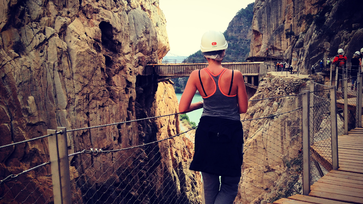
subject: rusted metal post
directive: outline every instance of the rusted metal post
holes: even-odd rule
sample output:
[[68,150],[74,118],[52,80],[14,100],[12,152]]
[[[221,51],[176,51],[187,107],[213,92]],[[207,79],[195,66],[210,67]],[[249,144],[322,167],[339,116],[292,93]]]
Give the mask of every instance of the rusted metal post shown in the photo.
[[330,93],[331,101],[331,129],[332,127],[331,134],[332,139],[331,137],[332,161],[332,166],[334,170],[337,170],[339,165],[338,162],[338,135],[337,120],[336,101],[336,87],[332,85]]
[[302,99],[303,111],[302,109],[303,115],[302,113],[303,119],[303,129],[302,127],[303,133],[303,177],[302,181],[303,185],[303,195],[308,195],[310,192],[310,95],[309,91],[305,91],[303,95],[302,94]]

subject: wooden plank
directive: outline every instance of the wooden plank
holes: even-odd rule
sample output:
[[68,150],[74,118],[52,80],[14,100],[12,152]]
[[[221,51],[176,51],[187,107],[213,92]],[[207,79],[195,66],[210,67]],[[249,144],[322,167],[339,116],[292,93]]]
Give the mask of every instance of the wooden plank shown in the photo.
[[363,199],[358,197],[351,196],[338,194],[330,192],[318,191],[311,191],[310,196],[314,196],[324,198],[330,199],[338,201],[348,202],[363,203]]
[[313,203],[328,204],[345,204],[348,202],[337,201],[329,199],[315,197],[311,196],[299,195],[294,195],[288,198],[290,199],[302,201]]
[[345,164],[354,164],[357,166],[355,167],[362,168],[363,168],[363,165],[362,167],[363,160],[359,159],[351,158],[352,159],[345,158],[343,158],[338,161],[341,162]]
[[311,151],[311,157],[320,164],[327,170],[329,171],[333,169],[332,167],[332,163],[330,157],[331,157],[330,154],[326,154],[321,152],[320,150],[313,146],[312,145],[310,149]]
[[363,158],[359,156],[355,155],[351,155],[349,158],[349,155],[340,155],[341,157],[340,156],[340,161],[346,160],[347,161],[357,161],[363,163]]
[[[352,137],[343,139],[339,138],[340,144],[351,145],[361,144],[362,142],[360,139],[359,141],[360,137],[361,136],[356,136]],[[359,135],[361,135],[360,133]]]
[[[341,164],[342,162],[342,164],[347,165],[355,165],[355,167],[362,168],[363,168],[362,164],[363,162],[362,160],[355,160],[354,158],[350,159],[349,159],[345,158],[347,159],[342,159],[338,162]],[[339,165],[341,166],[343,165]]]
[[343,178],[334,177],[325,175],[324,177],[319,180],[324,179],[326,179],[338,181],[343,182],[356,184],[363,185],[363,181],[359,180],[355,180],[351,179]]
[[341,149],[340,150],[339,156],[346,157],[351,156],[349,157],[359,158],[357,159],[363,158],[363,154],[362,156],[363,151],[351,150],[347,150],[345,151]]
[[363,147],[349,145],[343,146],[345,145],[339,145],[340,150],[341,148],[344,149],[356,150],[361,151],[363,150]]
[[344,186],[342,186],[332,185],[320,182],[315,182],[313,186],[310,188],[315,189],[325,189],[321,191],[333,192],[337,192],[339,194],[350,195],[363,198],[363,189],[355,188]]
[[327,174],[337,175],[350,176],[352,178],[356,179],[358,177],[363,177],[363,174],[360,174],[348,172],[342,171],[333,170],[331,171]]
[[358,168],[354,168],[351,166],[348,167],[344,166],[343,167],[339,167],[339,170],[351,172],[363,173],[363,169],[361,169],[357,167]]
[[[362,156],[358,154],[362,154],[363,152],[360,153],[356,152],[350,152],[352,153],[346,152],[342,152],[338,154],[340,155],[338,156],[341,156],[343,158],[352,157],[358,159],[359,159],[363,158],[363,156]],[[341,149],[340,151],[342,151]]]
[[340,161],[339,163],[339,167],[342,168],[352,168],[351,171],[355,171],[355,172],[359,173],[360,169],[361,162],[357,161]]
[[274,202],[272,203],[274,204],[312,204],[309,202],[307,202],[295,200],[286,198],[283,198],[278,200]]
[[354,188],[356,188],[363,189],[363,185],[359,184],[348,183],[346,182],[342,182],[334,180],[326,179],[320,179],[316,182],[320,183],[331,184],[329,185],[344,186]]
[[341,153],[339,153],[339,156],[344,157],[348,157],[348,156],[360,159],[361,158],[363,158],[363,156],[358,154],[362,154],[363,152],[363,151],[360,151],[360,153],[357,151],[346,151],[342,152],[343,151],[341,148],[340,152],[341,151]]
[[339,155],[344,155],[349,154],[347,155],[362,156],[363,158],[362,154],[362,151],[357,150],[353,150],[347,149],[343,151],[341,151],[340,150]]

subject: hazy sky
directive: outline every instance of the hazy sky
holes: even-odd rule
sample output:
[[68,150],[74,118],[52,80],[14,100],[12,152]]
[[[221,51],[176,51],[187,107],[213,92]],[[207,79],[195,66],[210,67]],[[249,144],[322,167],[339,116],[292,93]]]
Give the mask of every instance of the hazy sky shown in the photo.
[[249,4],[254,2],[254,0],[159,0],[159,5],[163,12],[167,22],[167,30],[170,46],[170,50],[167,56],[188,56],[194,53],[200,49],[200,41],[203,34],[209,30],[215,30],[223,32],[227,29],[229,23],[239,10],[246,7]]

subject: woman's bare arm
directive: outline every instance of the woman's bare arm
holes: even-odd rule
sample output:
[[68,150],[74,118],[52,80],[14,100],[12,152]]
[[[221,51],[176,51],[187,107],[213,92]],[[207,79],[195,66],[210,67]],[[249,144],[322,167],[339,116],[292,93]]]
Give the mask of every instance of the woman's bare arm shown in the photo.
[[248,108],[248,99],[245,85],[242,73],[238,71],[235,71],[235,76],[237,84],[237,95],[238,99],[239,113],[246,113]]
[[197,70],[192,72],[189,78],[183,93],[179,104],[179,112],[182,113],[186,113],[194,110],[199,109],[203,107],[203,102],[191,103],[192,100],[195,94],[197,89],[196,82],[198,72]]

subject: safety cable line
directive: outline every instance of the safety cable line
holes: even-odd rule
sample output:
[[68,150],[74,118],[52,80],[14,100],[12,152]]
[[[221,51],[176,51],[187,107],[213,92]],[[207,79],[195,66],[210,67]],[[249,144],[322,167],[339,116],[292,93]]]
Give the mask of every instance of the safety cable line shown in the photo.
[[304,94],[305,93],[301,93],[299,94],[289,95],[283,96],[271,97],[259,99],[247,100],[252,102],[253,101],[258,101],[271,99],[275,99],[287,97],[299,96]]
[[53,135],[61,133],[61,131],[59,132],[54,133],[56,134],[50,134],[34,138],[21,141],[5,145],[1,146],[0,145],[0,149],[11,146],[20,144],[32,141],[41,139],[52,136]]
[[140,145],[125,148],[110,150],[105,150],[94,148],[96,149],[90,148],[90,150],[85,150],[85,149],[81,151],[73,153],[68,155],[68,157],[74,156],[79,154],[83,154],[100,153],[108,153],[122,151],[137,148],[145,146],[152,144],[161,142],[179,136],[188,132],[195,129],[190,129],[188,130],[170,137],[155,141],[147,143]]
[[[83,154],[102,153],[108,153],[122,151],[137,148],[150,145],[151,144],[157,143],[179,136],[197,128],[198,127],[191,129],[190,129],[186,131],[175,135],[170,137],[144,144],[130,147],[118,149],[110,150],[104,150],[96,148],[90,148],[90,150],[86,150],[86,149],[68,155],[68,157],[74,156],[79,154]],[[288,111],[284,112],[270,115],[265,117],[261,117],[253,119],[249,119],[241,120],[241,122],[250,121],[255,120],[268,118],[272,119],[280,115],[291,113],[302,109],[302,107],[301,107]]]
[[[150,117],[138,119],[127,121],[101,125],[75,129],[68,130],[65,132],[71,132],[83,130],[109,126],[114,125],[123,124],[132,122],[136,122],[144,120],[153,119],[157,118],[170,116],[175,115],[182,114],[184,113],[172,113],[174,114],[169,114],[165,115],[157,116]],[[13,143],[1,146],[0,145],[0,149],[7,147],[24,143],[36,140],[41,139],[52,136],[53,134],[49,134],[47,135],[25,140],[18,142]],[[56,132],[55,134],[60,134],[64,132],[62,131],[58,131],[60,132]]]
[[65,131],[67,132],[71,132],[83,130],[98,128],[103,127],[122,124],[128,123],[141,121],[146,120],[153,119],[157,118],[170,116],[175,115],[182,114],[184,113],[173,113],[171,114],[163,115],[159,116],[155,116],[144,118],[138,119],[127,121],[121,122],[117,122],[108,124],[93,126],[81,128],[73,129]]
[[301,107],[294,109],[289,111],[275,114],[271,114],[268,116],[256,118],[248,119],[241,120],[241,122],[256,120],[270,118],[268,119],[273,119],[278,116],[281,115],[297,111],[303,108]]
[[15,175],[13,174],[8,175],[7,177],[2,180],[0,180],[0,184],[1,184],[7,180],[10,179],[17,178],[19,176],[32,170],[34,170],[38,168],[46,165],[52,163],[49,161],[44,163],[31,168],[23,171],[18,174]]
[[[171,114],[163,115],[137,119],[128,121],[118,122],[108,124],[93,126],[81,128],[66,130],[66,132],[72,132],[97,128],[110,126],[115,125],[123,124],[128,123],[141,121],[146,120],[153,119],[170,116],[174,115],[185,114],[183,113],[173,113]],[[50,134],[46,135],[30,139],[1,146],[0,145],[0,149],[7,147],[16,145],[24,143],[41,139],[52,136],[53,134]],[[247,101],[259,101],[264,100],[281,98],[286,97],[291,97],[303,95],[305,93],[302,93],[298,94],[284,96],[272,97],[259,99],[249,100]],[[61,131],[57,132],[55,134],[60,134],[63,132]],[[316,92],[322,92],[320,91],[313,91]]]

